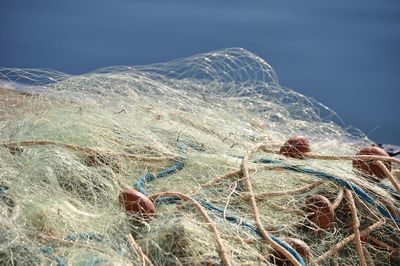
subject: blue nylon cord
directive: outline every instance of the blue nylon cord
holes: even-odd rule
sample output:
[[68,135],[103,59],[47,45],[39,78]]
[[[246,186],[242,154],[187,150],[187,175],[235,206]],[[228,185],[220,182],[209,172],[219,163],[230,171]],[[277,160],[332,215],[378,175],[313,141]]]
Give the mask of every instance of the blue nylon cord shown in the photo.
[[7,187],[1,186],[0,187],[0,196],[5,193],[8,189]]
[[400,193],[399,193],[392,187],[386,184],[381,183],[377,183],[377,185],[389,192],[392,196],[399,200],[400,200]]
[[[258,228],[253,225],[246,222],[242,219],[238,217],[231,215],[226,215],[225,217],[228,222],[236,224],[247,228],[257,235],[258,237],[262,238],[262,235]],[[302,257],[301,256],[295,249],[285,242],[277,237],[269,233],[268,234],[272,239],[289,252],[290,252],[301,265],[306,265]],[[210,210],[212,210],[221,214],[225,211],[223,209],[219,208],[212,204],[204,200],[197,198],[195,199],[204,207]]]
[[278,162],[284,169],[289,170],[296,172],[304,173],[316,176],[324,179],[329,180],[334,182],[340,186],[351,190],[355,192],[361,199],[370,205],[375,206],[380,213],[385,217],[393,220],[398,224],[400,224],[400,217],[395,217],[389,212],[385,206],[379,203],[371,196],[361,188],[355,184],[342,178],[323,172],[299,166],[288,165],[283,163],[279,161],[274,161],[267,159],[261,159],[257,162],[266,163],[274,163]]
[[[149,195],[144,186],[146,182],[154,181],[155,179],[164,177],[183,169],[184,165],[183,161],[184,157],[179,157],[181,158],[171,166],[155,174],[148,173],[143,176],[138,178],[133,184],[134,188],[143,194],[147,196]],[[260,237],[262,236],[258,229],[254,226],[244,221],[240,218],[235,216],[229,215],[224,216],[228,222],[240,225],[247,228]],[[293,255],[296,259],[302,266],[306,265],[303,259],[299,253],[293,248],[289,245],[280,239],[276,237],[271,234],[269,234],[271,238]],[[199,202],[202,206],[209,210],[222,214],[223,213],[223,209],[217,207],[211,203],[204,200],[196,197],[195,200]],[[153,202],[157,205],[166,204],[173,204],[182,200],[178,197],[161,197],[157,199]]]
[[40,251],[47,256],[54,259],[58,264],[58,266],[64,266],[66,265],[64,261],[60,256],[54,255],[53,249],[50,247],[44,247],[40,248]]
[[101,258],[95,257],[93,257],[85,263],[84,266],[93,266],[106,263],[108,261]]
[[[93,232],[84,233],[76,232],[65,237],[64,240],[74,241],[81,240],[88,240],[98,242],[103,242],[105,238],[101,235]],[[107,262],[108,261],[104,259],[96,256],[92,256],[91,258],[86,261],[84,265],[87,266],[93,266]]]
[[160,172],[156,173],[155,175],[151,173],[147,173],[143,176],[139,178],[135,181],[133,185],[137,191],[138,191],[147,196],[149,195],[147,191],[145,190],[144,186],[146,182],[149,182],[155,180],[155,179],[164,177],[174,173],[184,168],[183,159],[183,157],[179,157],[181,158],[172,165],[172,166],[160,171]]
[[[54,255],[54,250],[50,247],[44,247],[40,248],[40,251],[48,257],[53,258],[58,264],[58,266],[66,266],[66,264],[64,260],[59,256]],[[97,236],[93,233],[89,233],[87,234],[83,233],[79,233],[79,238],[78,235],[75,237],[67,237],[63,239],[65,240],[69,240],[73,241],[77,240],[77,238],[94,240],[98,241],[100,240],[93,236]],[[100,264],[105,262],[105,260],[97,257],[92,257],[83,265],[88,266],[92,266]],[[94,239],[91,238],[94,237]]]
[[92,232],[86,233],[82,233],[76,232],[65,237],[64,240],[72,241],[83,240],[92,240],[98,242],[100,242],[104,240],[104,237],[98,234]]

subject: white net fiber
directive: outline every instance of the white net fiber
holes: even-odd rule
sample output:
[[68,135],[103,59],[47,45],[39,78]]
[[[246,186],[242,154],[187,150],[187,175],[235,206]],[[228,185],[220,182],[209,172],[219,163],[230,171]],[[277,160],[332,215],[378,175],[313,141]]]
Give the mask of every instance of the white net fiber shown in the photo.
[[[71,75],[49,70],[0,68],[0,265],[336,265],[399,265],[400,231],[400,194],[398,182],[399,160],[384,154],[371,153],[356,155],[362,148],[373,143],[360,133],[350,133],[339,125],[341,120],[325,106],[292,90],[281,87],[273,70],[264,60],[243,49],[235,48],[208,53],[170,62],[144,66],[112,67],[81,75]],[[303,140],[305,149],[286,140],[294,136]],[[284,152],[283,147],[295,148],[295,153]]]

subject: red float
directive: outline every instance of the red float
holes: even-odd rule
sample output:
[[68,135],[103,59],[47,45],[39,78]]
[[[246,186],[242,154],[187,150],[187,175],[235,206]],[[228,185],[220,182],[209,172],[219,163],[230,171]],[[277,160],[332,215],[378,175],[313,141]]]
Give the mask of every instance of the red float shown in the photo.
[[[372,176],[372,175],[380,179],[384,179],[386,176],[384,172],[379,166],[374,164],[374,161],[370,160],[353,160],[353,168],[364,174],[368,174],[365,176]],[[360,150],[357,154],[358,155],[375,155],[387,157],[390,157],[387,152],[380,148],[375,146],[368,146],[370,147],[365,147]],[[392,167],[390,162],[384,162],[384,164],[389,171],[391,171]]]
[[294,158],[304,158],[306,154],[310,152],[310,144],[309,139],[304,136],[293,136],[286,141],[280,149],[279,153],[286,156]]
[[156,211],[156,208],[154,204],[148,197],[134,189],[125,189],[120,193],[119,197],[119,201],[124,207],[127,212],[137,214],[143,217],[144,218],[148,218],[153,215]]
[[320,229],[325,230],[330,228],[332,224],[334,217],[334,210],[330,201],[325,197],[321,195],[313,195],[307,199],[305,203],[305,207],[304,211],[308,214],[308,218],[320,227]]

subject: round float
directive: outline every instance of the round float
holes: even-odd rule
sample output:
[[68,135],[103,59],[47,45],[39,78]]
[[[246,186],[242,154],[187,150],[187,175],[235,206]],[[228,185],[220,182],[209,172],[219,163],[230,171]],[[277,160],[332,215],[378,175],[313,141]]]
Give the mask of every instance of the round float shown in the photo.
[[321,195],[314,195],[310,197],[305,201],[305,206],[304,210],[307,214],[308,219],[309,219],[316,224],[323,230],[329,229],[332,224],[334,217],[334,210],[330,201],[325,197]]
[[293,136],[286,141],[280,149],[279,153],[285,156],[295,158],[304,158],[306,154],[310,152],[311,151],[310,147],[310,143],[308,139],[304,136]]
[[128,213],[137,214],[143,217],[144,218],[148,218],[153,215],[156,211],[156,208],[154,204],[148,197],[134,189],[125,189],[120,193],[119,197],[119,201],[123,206]]
[[[373,160],[364,160],[356,159],[358,160],[353,160],[353,168],[354,168],[360,172],[366,174],[370,176],[374,176],[380,179],[384,179],[386,176],[383,170],[377,165],[375,165]],[[360,150],[357,154],[358,155],[375,155],[387,157],[390,157],[387,152],[380,148],[375,146],[368,146],[370,147],[365,147]],[[384,164],[389,171],[391,171],[392,167],[390,162],[384,162]]]

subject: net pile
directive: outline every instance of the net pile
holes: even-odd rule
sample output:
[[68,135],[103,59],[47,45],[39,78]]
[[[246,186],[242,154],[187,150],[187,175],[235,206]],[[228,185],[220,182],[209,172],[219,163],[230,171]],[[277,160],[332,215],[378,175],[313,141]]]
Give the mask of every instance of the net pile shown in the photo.
[[[13,91],[2,96],[0,107],[0,190],[1,202],[0,265],[272,265],[276,264],[311,265],[396,265],[399,261],[399,193],[388,179],[377,183],[354,172],[351,161],[360,148],[372,143],[361,134],[351,134],[338,125],[335,113],[317,102],[294,91],[281,87],[273,70],[264,60],[243,49],[227,49],[171,62],[135,67],[112,67],[81,75],[70,75],[48,70],[0,69],[0,77]],[[325,230],[306,212],[305,203],[312,195],[323,195],[332,203],[335,215],[331,224]],[[151,215],[126,211],[120,199],[120,192],[127,188],[134,188],[150,198],[157,208]],[[301,159],[286,157],[278,153],[283,143],[292,135],[305,135],[310,140],[312,153]],[[304,253],[293,243],[293,239],[302,240],[309,247]],[[394,175],[399,161],[392,158],[379,158],[392,162]]]

